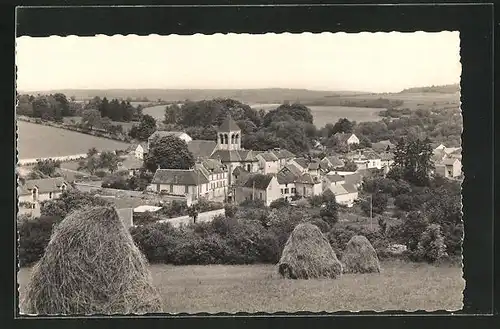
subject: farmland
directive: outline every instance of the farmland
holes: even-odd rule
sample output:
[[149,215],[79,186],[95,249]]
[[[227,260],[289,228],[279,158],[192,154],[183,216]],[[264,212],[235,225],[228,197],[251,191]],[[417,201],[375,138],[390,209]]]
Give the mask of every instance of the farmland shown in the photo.
[[[319,127],[323,126],[327,123],[335,123],[338,119],[346,117],[357,122],[370,121],[377,121],[381,119],[377,114],[384,109],[378,108],[348,107],[342,106],[308,106],[311,110],[315,124]],[[164,118],[165,105],[161,105],[143,109],[143,114],[147,114],[152,116],[152,117],[161,122]],[[251,106],[256,109],[261,109],[270,110],[279,106],[279,104],[252,104]]]
[[19,155],[19,159],[31,159],[43,157],[52,157],[86,153],[90,148],[95,147],[100,150],[110,150],[123,149],[127,148],[129,144],[113,140],[80,133],[48,126],[20,121],[18,121],[18,140],[17,144]]
[[[272,265],[253,265],[231,266],[222,265],[190,266],[152,265],[151,270],[155,284],[159,288],[163,301],[164,312],[170,313],[229,312],[270,312],[285,311],[292,312],[301,310],[315,312],[326,311],[331,312],[345,310],[355,311],[360,310],[373,310],[377,311],[390,310],[456,310],[462,308],[462,292],[464,288],[461,267],[453,265],[434,265],[393,261],[382,262],[382,274],[367,274],[345,275],[340,280],[287,280],[281,279]],[[29,278],[30,268],[22,268],[17,276],[21,295]]]

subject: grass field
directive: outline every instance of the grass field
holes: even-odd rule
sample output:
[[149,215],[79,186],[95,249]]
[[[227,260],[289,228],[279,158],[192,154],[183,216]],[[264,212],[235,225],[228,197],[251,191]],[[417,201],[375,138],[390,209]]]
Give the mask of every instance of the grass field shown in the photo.
[[63,129],[26,122],[22,121],[18,121],[18,140],[17,145],[19,153],[19,159],[32,159],[42,157],[61,156],[86,153],[90,148],[95,147],[99,150],[114,150],[127,148],[129,144],[113,140],[80,133]]
[[[384,109],[378,108],[361,108],[355,107],[333,106],[308,106],[311,110],[314,122],[318,127],[322,127],[327,123],[335,123],[341,118],[347,118],[358,122],[377,121],[382,118],[377,114]],[[165,105],[151,107],[143,109],[143,114],[148,114],[155,118],[156,120],[163,121],[165,109]],[[252,104],[251,106],[257,109],[271,110],[279,106],[281,104]]]
[[[201,266],[186,266],[152,265],[151,269],[155,284],[159,288],[163,299],[164,311],[168,313],[181,313],[254,312],[303,311],[320,312],[373,310],[377,311],[390,310],[406,310],[410,311],[421,310],[457,310],[462,308],[462,292],[465,285],[462,279],[461,267],[448,265],[435,266],[431,265],[390,261],[382,262],[382,274],[346,275],[337,280],[286,280],[279,277],[274,266],[268,265],[228,266],[223,265]],[[22,268],[17,276],[21,295],[29,277],[30,269]]]

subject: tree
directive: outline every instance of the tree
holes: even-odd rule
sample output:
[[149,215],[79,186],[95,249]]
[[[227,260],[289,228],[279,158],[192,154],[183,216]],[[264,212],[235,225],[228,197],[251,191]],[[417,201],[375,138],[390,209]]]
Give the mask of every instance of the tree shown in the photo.
[[94,109],[87,109],[89,110],[84,110],[82,113],[82,123],[86,126],[87,126],[91,131],[93,127],[99,127],[101,124],[101,115],[99,111]]
[[157,168],[166,169],[189,169],[193,167],[195,162],[192,154],[188,149],[186,142],[174,136],[163,136],[165,137],[156,138],[151,142],[150,149],[145,160],[145,167],[152,172],[155,172]]
[[430,140],[427,138],[424,140],[409,138],[402,138],[398,141],[394,155],[394,162],[390,173],[389,171],[388,176],[394,179],[404,179],[413,184],[420,186],[428,186],[430,183],[430,174],[434,166],[431,160],[433,152]]
[[338,205],[335,197],[332,192],[332,194],[330,195],[323,195],[324,204],[321,206],[320,213],[321,218],[326,222],[331,225],[333,225],[338,222]]
[[353,172],[357,171],[357,165],[351,160],[346,160],[343,167],[337,168],[338,171],[342,171]]
[[366,215],[370,217],[370,209],[373,215],[374,214],[382,214],[387,208],[388,200],[388,196],[384,193],[376,192],[372,194],[371,195],[371,203],[370,205],[370,200],[364,200],[361,204],[361,208]]
[[139,124],[135,129],[130,131],[130,136],[139,140],[144,141],[148,140],[148,139],[156,130],[156,121],[152,116],[148,115],[143,115]]
[[338,133],[351,133],[354,131],[355,123],[350,121],[346,118],[340,118],[335,124],[332,129],[332,135]]
[[446,247],[443,235],[442,235],[440,226],[437,224],[430,224],[421,235],[415,253],[418,259],[420,259],[432,263],[440,259],[446,255]]
[[180,120],[181,116],[181,109],[177,104],[174,104],[166,106],[165,110],[164,121],[162,121],[166,124],[178,124]]
[[94,147],[90,148],[87,152],[87,157],[91,157],[98,154],[98,150]]
[[107,169],[112,173],[118,169],[118,163],[120,159],[119,158],[115,153],[111,152],[103,152],[99,154],[98,167],[101,168]]
[[313,124],[313,117],[310,109],[304,105],[295,103],[296,104],[285,104],[281,105],[277,108],[266,113],[263,119],[263,126],[270,126],[273,122],[282,121],[289,121],[291,117],[291,119],[297,121],[301,121]]
[[44,160],[38,160],[36,164],[33,168],[34,171],[38,171],[50,177],[54,176],[55,173],[57,168],[60,168],[60,161],[56,161],[51,159],[48,159]]
[[271,202],[271,203],[269,207],[272,208],[280,208],[288,206],[290,204],[287,199],[283,198],[279,198]]
[[96,170],[100,168],[98,158],[95,156],[89,156],[91,157],[87,157],[87,159],[83,160],[80,161],[79,164],[78,170],[85,170],[89,172],[92,176],[96,171]]

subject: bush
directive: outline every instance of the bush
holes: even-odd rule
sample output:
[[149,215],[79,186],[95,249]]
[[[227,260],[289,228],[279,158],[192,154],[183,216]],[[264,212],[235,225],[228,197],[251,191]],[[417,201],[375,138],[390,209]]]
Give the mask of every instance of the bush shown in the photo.
[[421,235],[418,244],[415,255],[418,260],[422,260],[431,263],[435,262],[447,255],[445,254],[446,247],[444,243],[444,237],[442,236],[440,226],[436,224],[430,224]]
[[387,241],[380,231],[373,231],[366,228],[360,226],[350,225],[344,226],[334,226],[327,235],[328,240],[339,257],[341,257],[348,243],[352,237],[358,235],[362,235],[366,237],[372,245],[376,251],[380,258],[382,257],[388,245]]
[[100,178],[103,178],[107,176],[107,172],[102,170],[96,170],[94,174],[96,174],[94,175]]
[[317,226],[320,230],[322,233],[326,233],[330,231],[331,228],[329,224],[325,221],[320,218],[314,218],[308,223],[310,223]]
[[46,247],[50,239],[53,227],[61,221],[61,217],[55,216],[43,216],[35,219],[22,219],[18,222],[19,242],[19,252],[18,250],[19,263],[21,267],[29,266],[38,261],[43,255]]
[[280,198],[273,201],[272,201],[269,207],[273,209],[276,208],[280,208],[285,207],[290,205],[290,204],[287,199],[283,198]]
[[231,204],[227,204],[224,206],[225,216],[229,218],[234,218],[238,210],[239,209],[235,206]]
[[265,202],[262,200],[258,200],[246,200],[240,203],[239,205],[240,207],[249,208],[266,208]]

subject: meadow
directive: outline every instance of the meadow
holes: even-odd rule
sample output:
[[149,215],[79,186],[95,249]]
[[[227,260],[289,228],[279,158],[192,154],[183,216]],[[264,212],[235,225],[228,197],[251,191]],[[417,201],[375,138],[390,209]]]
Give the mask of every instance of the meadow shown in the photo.
[[[314,122],[318,127],[322,127],[327,123],[335,123],[341,118],[347,118],[358,122],[377,121],[381,119],[381,117],[377,115],[383,108],[344,107],[346,106],[308,106],[311,110]],[[147,114],[150,115],[160,122],[164,120],[165,105],[151,107],[143,109],[143,114]],[[250,106],[256,109],[272,110],[276,108],[281,104],[251,104]]]
[[95,147],[100,150],[109,150],[124,149],[130,146],[129,144],[122,142],[94,136],[58,128],[21,121],[17,121],[18,137],[17,146],[19,154],[19,159],[31,159],[43,157],[61,156],[86,153],[90,148]]
[[[286,280],[279,277],[275,265],[248,265],[230,266],[226,265],[192,266],[150,265],[154,282],[160,291],[163,301],[164,312],[170,313],[265,312],[277,312],[281,311],[292,312],[300,311],[321,312],[372,310],[376,311],[391,310],[406,310],[410,311],[421,310],[457,310],[462,308],[462,292],[465,286],[460,266],[443,264],[439,266],[420,263],[411,263],[399,261],[384,261],[381,265],[383,271],[379,274],[346,274],[338,280]],[[18,274],[19,291],[21,295],[29,279],[30,268],[22,268]]]

